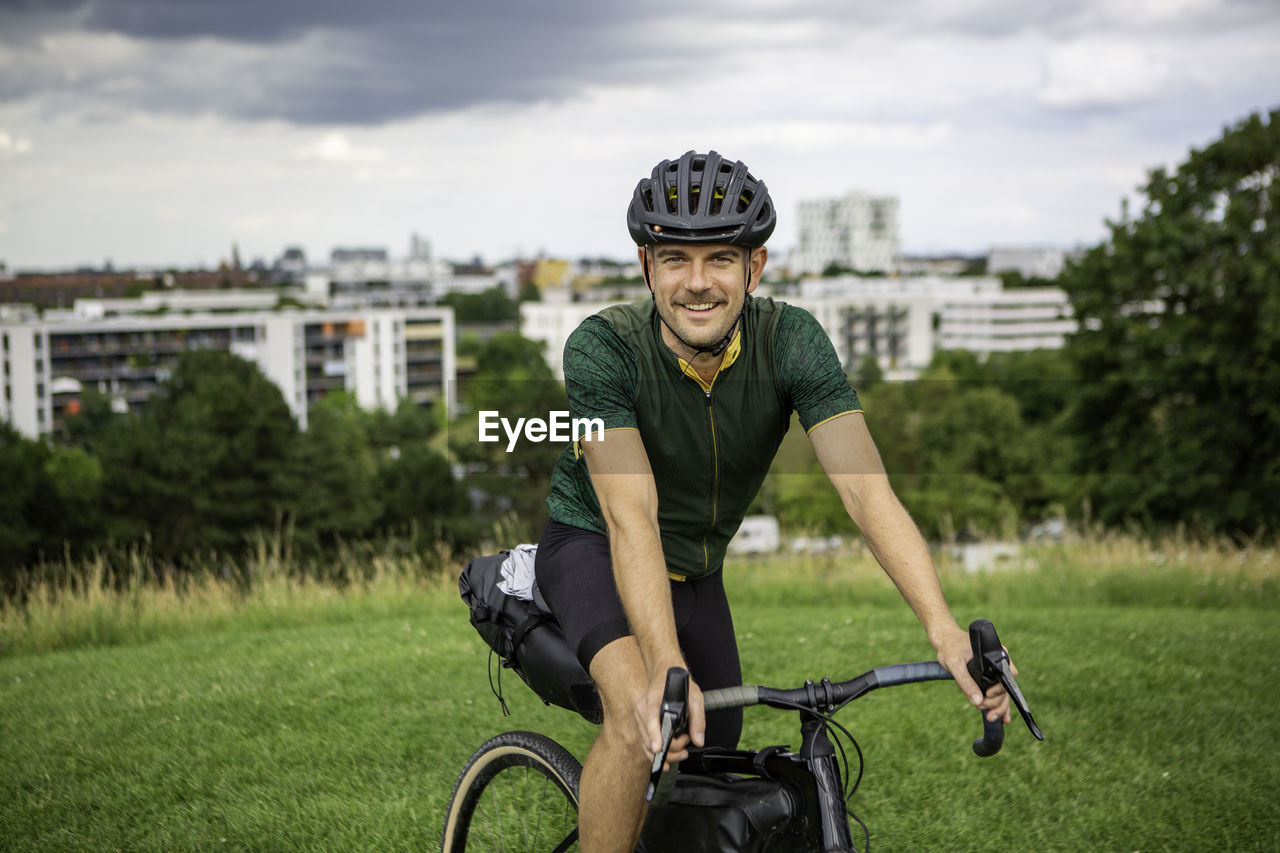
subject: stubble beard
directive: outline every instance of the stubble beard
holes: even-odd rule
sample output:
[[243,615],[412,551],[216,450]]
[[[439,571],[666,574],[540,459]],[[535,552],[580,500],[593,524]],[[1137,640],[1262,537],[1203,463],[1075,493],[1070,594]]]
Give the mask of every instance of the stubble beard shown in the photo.
[[698,353],[708,351],[717,346],[731,330],[737,320],[738,315],[727,302],[719,302],[717,310],[724,314],[723,320],[713,328],[707,327],[697,327],[685,322],[682,306],[674,302],[658,305],[660,317],[669,330],[673,333],[682,344]]

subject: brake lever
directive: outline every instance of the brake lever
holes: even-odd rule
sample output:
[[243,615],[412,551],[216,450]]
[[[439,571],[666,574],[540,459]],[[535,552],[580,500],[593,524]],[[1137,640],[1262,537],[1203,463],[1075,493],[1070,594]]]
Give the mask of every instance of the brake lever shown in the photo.
[[998,683],[1005,689],[1033,736],[1038,740],[1044,741],[1044,736],[1036,724],[1025,699],[1019,688],[1010,666],[1010,659],[999,639],[991,622],[985,619],[979,619],[970,624],[970,636],[975,656],[968,663],[968,669],[984,696],[988,689]]
[[652,764],[649,783],[645,795],[646,802],[666,802],[674,785],[678,762],[672,765],[667,773],[662,772],[674,736],[684,732],[688,725],[687,716],[688,672],[682,668],[673,667],[668,670],[661,711],[661,747]]

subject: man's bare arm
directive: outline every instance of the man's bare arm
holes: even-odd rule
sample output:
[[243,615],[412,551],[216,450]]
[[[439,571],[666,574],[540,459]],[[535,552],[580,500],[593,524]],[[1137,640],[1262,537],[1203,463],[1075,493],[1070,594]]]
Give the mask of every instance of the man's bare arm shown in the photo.
[[[636,430],[607,430],[602,439],[583,441],[581,445],[608,530],[616,584],[623,607],[643,657],[651,689],[645,700],[646,742],[651,744],[657,732],[661,691],[668,667],[686,667],[677,640],[669,584],[658,524],[656,487],[642,439]],[[703,743],[704,729],[700,692],[690,683],[690,731],[695,745]]]
[[984,698],[964,666],[971,655],[968,635],[956,622],[945,600],[928,548],[911,518],[894,493],[862,414],[852,413],[823,423],[808,434],[818,459],[836,489],[849,516],[858,527],[870,549],[920,621],[943,666],[948,669],[971,702],[1008,720],[1010,703],[1002,689],[993,689],[990,696]]

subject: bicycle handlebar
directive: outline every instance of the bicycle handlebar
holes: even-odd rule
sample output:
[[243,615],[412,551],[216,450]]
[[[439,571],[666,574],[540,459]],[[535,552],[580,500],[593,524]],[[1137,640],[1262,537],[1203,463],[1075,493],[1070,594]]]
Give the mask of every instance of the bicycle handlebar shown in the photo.
[[[709,691],[703,697],[706,711],[761,704],[781,708],[802,708],[817,711],[834,708],[878,688],[938,680],[949,680],[953,676],[937,662],[927,661],[881,667],[844,682],[833,683],[825,680],[817,684],[810,682],[803,688],[783,690],[761,686],[741,686]],[[1003,720],[989,721],[983,716],[983,735],[973,742],[975,755],[986,758],[1001,750],[1004,738]]]
[[[877,688],[953,678],[936,660],[879,667],[847,681],[834,683],[825,679],[819,683],[808,682],[804,687],[785,690],[756,685],[745,685],[704,692],[704,706],[707,711],[761,704],[784,708],[803,708],[815,711],[832,710]],[[974,655],[968,666],[983,693],[998,682],[1003,685],[1033,735],[1039,740],[1045,739],[1034,721],[1009,666],[1009,658],[989,620],[977,620],[969,626]],[[987,721],[982,711],[984,735],[973,742],[974,753],[981,757],[993,755],[1001,749],[1004,737],[1003,721]]]
[[[819,684],[809,680],[802,688],[781,689],[758,685],[745,685],[708,691],[702,695],[706,712],[761,704],[779,708],[797,709],[818,714],[829,713],[876,688],[954,678],[951,673],[934,660],[878,667],[846,681],[834,682],[824,678]],[[1035,739],[1044,740],[1012,673],[1008,656],[990,621],[983,619],[971,623],[969,632],[974,656],[968,663],[969,672],[984,694],[997,683],[1003,685]],[[654,759],[651,780],[645,799],[652,801],[657,794],[659,802],[669,790],[674,772],[664,781],[662,770],[672,737],[680,731],[679,724],[686,715],[687,673],[680,668],[669,669],[662,711],[663,725],[661,750]],[[983,735],[973,741],[972,749],[978,757],[988,757],[997,753],[1003,745],[1004,725],[1002,720],[989,721],[982,710]]]

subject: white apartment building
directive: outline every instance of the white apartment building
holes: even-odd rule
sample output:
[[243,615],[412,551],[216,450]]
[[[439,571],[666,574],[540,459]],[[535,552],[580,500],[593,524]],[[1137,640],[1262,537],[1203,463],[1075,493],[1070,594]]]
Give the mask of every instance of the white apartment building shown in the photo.
[[[775,297],[808,311],[821,323],[846,370],[853,371],[868,355],[875,358],[888,379],[911,379],[926,367],[939,349],[968,349],[982,356],[992,353],[1062,347],[1076,327],[1065,292],[1054,288],[1005,290],[997,277],[866,278],[847,276],[800,281],[797,294]],[[557,378],[563,379],[563,348],[571,332],[588,316],[616,302],[521,303],[521,335],[546,343],[548,360]],[[756,295],[767,295],[763,286]]]
[[551,301],[527,301],[520,304],[520,333],[523,337],[546,343],[546,358],[556,378],[563,381],[563,353],[568,337],[584,319],[611,305],[622,304],[625,300],[578,302],[555,300]]
[[936,345],[938,349],[967,349],[981,356],[996,352],[1023,351],[1037,349],[1059,349],[1065,345],[1067,337],[1078,329],[1067,294],[1059,288],[1018,288],[985,294],[956,294],[939,297],[935,305],[938,322]]
[[[308,406],[333,389],[351,392],[362,407],[393,407],[406,397],[422,404],[443,403],[451,414],[456,410],[456,337],[453,312],[450,308],[331,310],[285,308],[278,310],[176,309],[147,313],[139,300],[90,300],[70,311],[0,318],[0,417],[31,438],[53,431],[65,415],[77,411],[85,388],[108,394],[119,412],[140,407],[170,374],[182,350],[213,349],[228,351],[254,362],[279,387],[299,425],[306,427]],[[136,302],[130,311],[119,303]]]
[[992,275],[1007,271],[1018,272],[1025,278],[1036,278],[1048,280],[1056,279],[1065,265],[1066,252],[1061,249],[1046,247],[1028,247],[1026,248],[993,248],[988,255],[987,272]]
[[855,190],[842,198],[802,201],[798,204],[798,245],[790,255],[789,262],[793,275],[818,274],[832,264],[860,271],[894,272],[899,259],[898,199],[894,196],[875,196]]
[[306,291],[311,299],[324,302],[335,308],[388,307],[415,307],[432,305],[448,293],[480,293],[496,287],[503,287],[511,297],[515,296],[515,276],[490,273],[457,274],[453,265],[447,262],[418,258],[391,260],[386,257],[385,252],[349,250],[340,254],[336,251],[334,260],[330,267],[309,269],[305,277]]

